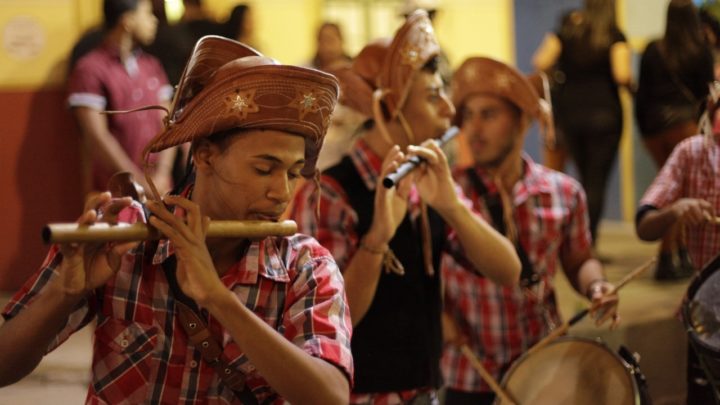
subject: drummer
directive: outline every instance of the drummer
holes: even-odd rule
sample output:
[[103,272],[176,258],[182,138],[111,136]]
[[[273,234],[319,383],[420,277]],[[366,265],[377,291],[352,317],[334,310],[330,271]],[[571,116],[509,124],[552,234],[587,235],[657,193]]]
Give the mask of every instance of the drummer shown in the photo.
[[[720,95],[720,84],[716,82],[711,85],[708,101],[707,121],[703,133],[686,139],[678,144],[640,201],[636,216],[636,231],[641,240],[656,241],[663,237],[673,225],[679,223],[684,225],[685,244],[692,263],[697,271],[710,263],[720,253],[720,222],[717,217],[720,212],[720,185],[716,184],[720,176],[718,169],[720,165],[720,110],[718,106]],[[712,388],[708,383],[692,349],[688,349],[688,403],[714,403]]]
[[593,302],[597,325],[612,319],[611,327],[618,324],[617,295],[606,295],[614,286],[606,280],[600,262],[592,256],[585,194],[579,184],[568,176],[537,164],[522,150],[525,137],[532,120],[536,118],[546,130],[551,130],[550,111],[528,79],[515,69],[501,62],[486,57],[471,57],[453,75],[452,93],[457,112],[455,119],[466,139],[474,161],[470,167],[457,167],[453,176],[479,212],[513,242],[522,262],[521,282],[513,286],[502,286],[472,270],[471,263],[446,256],[443,261],[443,276],[445,280],[445,346],[441,364],[447,386],[446,404],[492,404],[495,395],[462,355],[458,345],[466,343],[479,358],[497,381],[514,360],[561,323],[555,298],[553,277],[560,265],[575,289]]
[[[192,142],[193,174],[176,194],[146,204],[153,216],[149,219],[168,239],[137,244],[69,244],[52,247],[42,267],[11,300],[2,313],[6,321],[0,329],[0,387],[14,383],[32,371],[43,356],[97,317],[90,382],[87,403],[285,403],[348,403],[353,367],[350,346],[351,327],[342,278],[332,256],[311,237],[298,234],[290,237],[267,237],[261,240],[204,238],[209,220],[277,220],[287,206],[298,178],[315,176],[315,164],[339,90],[334,76],[311,69],[280,65],[237,42],[219,37],[205,37],[198,43],[182,78],[166,129],[150,142],[147,150],[154,153],[185,142]],[[108,192],[90,198],[78,223],[114,222],[119,211],[132,205],[128,198],[112,200]]]

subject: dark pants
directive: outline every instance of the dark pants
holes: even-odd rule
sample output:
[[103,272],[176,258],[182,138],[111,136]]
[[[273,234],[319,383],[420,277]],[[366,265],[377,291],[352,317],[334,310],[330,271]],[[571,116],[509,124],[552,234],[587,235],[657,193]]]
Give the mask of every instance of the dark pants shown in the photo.
[[495,393],[489,392],[483,392],[479,393],[475,392],[464,392],[448,388],[446,391],[444,405],[492,405],[496,397]]
[[588,133],[568,135],[565,139],[574,162],[578,170],[581,184],[586,192],[591,234],[595,244],[597,235],[597,228],[603,212],[607,183],[617,155],[621,134],[605,134],[601,135]]

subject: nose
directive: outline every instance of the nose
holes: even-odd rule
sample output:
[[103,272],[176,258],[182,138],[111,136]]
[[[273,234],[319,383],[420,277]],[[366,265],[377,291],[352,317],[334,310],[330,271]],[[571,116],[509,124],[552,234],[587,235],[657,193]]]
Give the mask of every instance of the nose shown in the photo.
[[283,173],[275,177],[269,187],[267,194],[267,198],[281,204],[289,202],[291,194],[291,186],[290,181],[287,174]]
[[456,115],[456,110],[453,104],[449,99],[447,95],[443,91],[442,97],[442,101],[441,112],[445,118],[452,118]]

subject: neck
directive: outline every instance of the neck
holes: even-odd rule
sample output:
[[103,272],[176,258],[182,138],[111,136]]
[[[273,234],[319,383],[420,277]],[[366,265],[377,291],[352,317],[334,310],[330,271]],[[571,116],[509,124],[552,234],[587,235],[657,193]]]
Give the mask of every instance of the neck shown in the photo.
[[511,192],[515,184],[519,181],[522,176],[523,170],[523,161],[520,154],[512,154],[499,164],[499,165],[491,167],[487,167],[487,171],[491,178],[499,180],[498,186],[502,186],[506,192]]
[[384,158],[394,145],[399,145],[404,152],[407,148],[408,142],[403,130],[397,120],[394,120],[390,122],[384,122],[392,143],[389,144],[387,139],[377,123],[370,129],[366,131],[363,137],[372,151],[382,158]]
[[125,61],[132,53],[136,46],[136,44],[132,37],[132,35],[121,27],[117,26],[107,34],[106,42],[118,49],[119,55],[122,61]]
[[217,238],[206,240],[207,247],[217,272],[221,275],[225,274],[227,270],[240,260],[245,253],[245,249],[250,244],[249,240],[245,239]]

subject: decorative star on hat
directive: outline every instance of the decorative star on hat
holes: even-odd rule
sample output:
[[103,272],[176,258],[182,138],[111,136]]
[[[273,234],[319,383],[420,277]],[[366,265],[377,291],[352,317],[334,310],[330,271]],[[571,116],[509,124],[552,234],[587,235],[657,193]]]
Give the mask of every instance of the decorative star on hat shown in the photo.
[[314,91],[309,89],[298,91],[298,92],[294,100],[290,103],[289,107],[297,108],[299,112],[299,120],[303,120],[306,114],[311,113],[315,113],[319,111],[318,95]]
[[256,89],[251,89],[244,91],[237,89],[233,93],[225,98],[228,109],[230,113],[235,113],[239,116],[240,120],[245,120],[248,113],[254,113],[259,111],[259,108],[254,100]]

